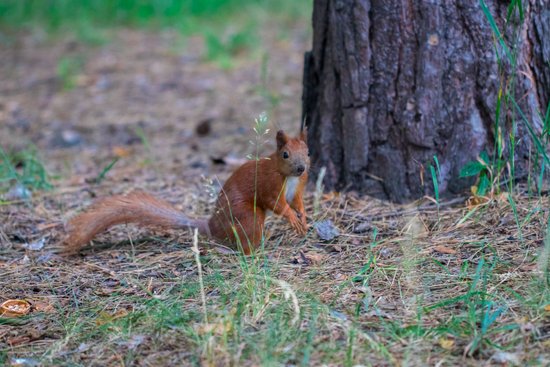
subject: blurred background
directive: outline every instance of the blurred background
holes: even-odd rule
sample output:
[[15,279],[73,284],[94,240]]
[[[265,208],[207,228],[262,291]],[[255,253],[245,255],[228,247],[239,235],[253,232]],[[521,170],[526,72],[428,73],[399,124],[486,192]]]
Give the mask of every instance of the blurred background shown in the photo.
[[[100,179],[103,183],[130,182],[129,186],[143,184],[145,174],[153,182],[160,176],[169,181],[198,182],[200,175],[225,177],[249,152],[254,120],[263,110],[268,113],[271,130],[282,128],[294,134],[299,130],[301,111],[301,84],[304,52],[310,48],[312,0],[81,0],[0,0],[0,137],[2,160],[0,180],[4,194],[17,181],[30,189],[74,186]],[[274,146],[270,136],[265,144],[265,153]]]

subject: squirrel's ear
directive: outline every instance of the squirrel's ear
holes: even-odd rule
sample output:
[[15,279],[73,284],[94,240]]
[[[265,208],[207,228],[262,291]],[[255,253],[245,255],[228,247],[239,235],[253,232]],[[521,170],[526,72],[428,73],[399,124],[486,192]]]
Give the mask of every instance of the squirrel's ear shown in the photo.
[[283,130],[279,130],[276,135],[277,147],[278,150],[282,148],[288,142],[288,138],[286,134],[285,134]]
[[308,135],[307,127],[304,127],[302,131],[301,130],[299,138],[307,144],[307,133]]

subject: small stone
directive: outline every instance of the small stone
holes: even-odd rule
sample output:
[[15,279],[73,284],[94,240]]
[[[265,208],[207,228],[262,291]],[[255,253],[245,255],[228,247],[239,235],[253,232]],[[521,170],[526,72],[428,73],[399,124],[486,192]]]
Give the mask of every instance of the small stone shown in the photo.
[[45,237],[44,237],[39,240],[34,242],[28,243],[23,244],[22,247],[29,250],[36,251],[41,250],[44,246],[46,239]]
[[213,120],[212,118],[208,118],[201,121],[196,125],[195,130],[196,134],[200,137],[203,137],[209,135],[211,131],[211,124]]
[[331,220],[325,220],[315,223],[315,225],[314,225],[318,235],[322,240],[329,241],[340,235],[340,231],[334,225]]
[[380,256],[383,258],[387,258],[391,257],[393,253],[391,249],[387,248],[384,248],[380,250]]
[[503,364],[507,364],[509,363],[512,365],[520,365],[521,362],[519,357],[517,353],[513,353],[501,351],[494,353],[491,359],[497,363]]
[[23,186],[24,185],[17,184],[11,188],[4,196],[4,199],[8,201],[21,200],[26,200],[31,198],[32,196],[32,192]]
[[371,223],[367,221],[359,223],[356,227],[355,225],[353,232],[356,233],[362,233],[366,232],[370,229],[371,225]]
[[52,144],[54,147],[67,148],[80,145],[83,141],[81,134],[75,130],[71,129],[66,129],[55,132],[54,136],[52,140]]

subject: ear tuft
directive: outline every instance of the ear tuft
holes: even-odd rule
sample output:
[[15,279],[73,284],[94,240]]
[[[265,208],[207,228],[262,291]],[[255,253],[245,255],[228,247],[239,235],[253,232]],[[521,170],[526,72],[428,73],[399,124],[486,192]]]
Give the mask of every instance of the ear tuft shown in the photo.
[[288,137],[284,132],[283,130],[279,130],[276,135],[277,149],[280,150],[288,141]]
[[307,139],[308,131],[307,127],[304,127],[300,133],[300,134],[299,138],[307,144]]

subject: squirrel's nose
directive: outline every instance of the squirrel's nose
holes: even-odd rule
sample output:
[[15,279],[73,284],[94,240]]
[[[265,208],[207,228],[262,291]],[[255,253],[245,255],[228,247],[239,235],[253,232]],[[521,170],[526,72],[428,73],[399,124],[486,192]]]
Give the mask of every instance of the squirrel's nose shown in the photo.
[[297,172],[300,173],[300,174],[304,172],[305,168],[305,166],[301,165],[297,167]]

